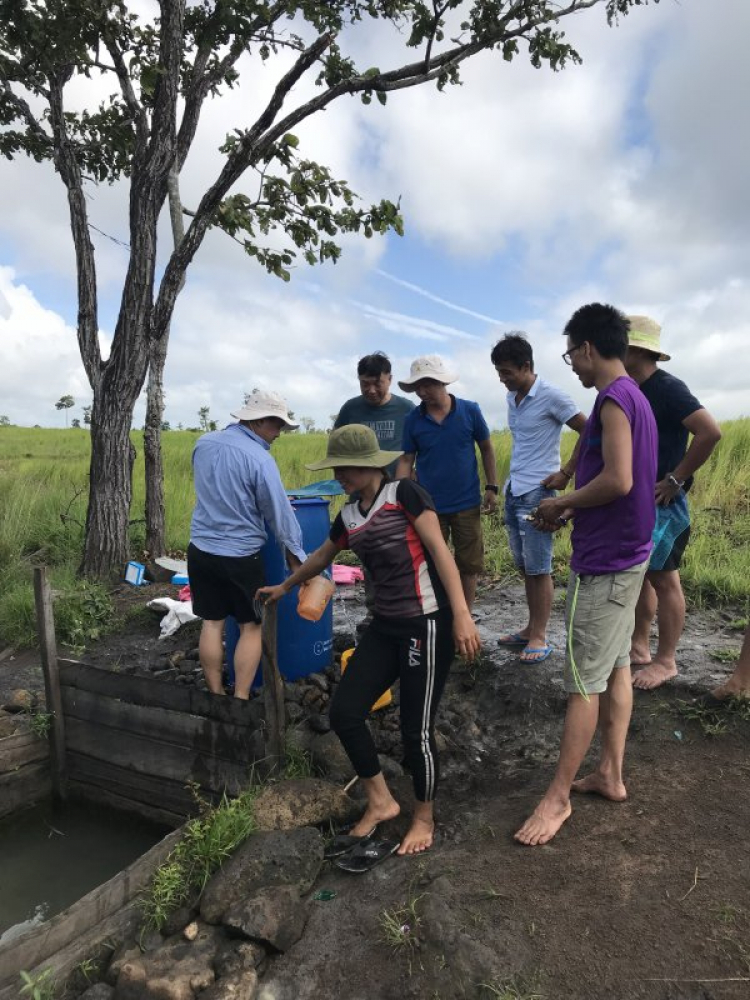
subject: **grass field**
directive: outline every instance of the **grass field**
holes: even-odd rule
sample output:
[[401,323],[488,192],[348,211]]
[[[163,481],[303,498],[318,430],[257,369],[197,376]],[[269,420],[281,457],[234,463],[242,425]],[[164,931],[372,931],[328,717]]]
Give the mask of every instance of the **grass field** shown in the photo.
[[[84,429],[68,430],[0,427],[0,646],[33,642],[35,633],[31,572],[35,562],[47,562],[57,595],[56,612],[60,637],[81,645],[107,623],[109,612],[105,589],[76,580],[85,516],[90,434]],[[709,462],[700,472],[691,495],[693,534],[683,565],[683,582],[692,602],[746,605],[750,602],[750,417],[722,424],[723,438]],[[193,497],[190,457],[197,434],[187,431],[170,431],[163,435],[168,545],[173,553],[184,553],[188,543]],[[299,487],[327,475],[307,472],[303,465],[325,455],[326,434],[283,435],[272,448],[287,487]],[[486,519],[486,570],[494,577],[514,572],[500,518]],[[131,537],[133,558],[141,557],[144,533],[142,519],[144,496],[141,433],[131,435],[139,455],[135,474]],[[568,532],[560,532],[555,541],[555,575],[563,583],[570,552]],[[509,432],[493,433],[498,460],[498,483],[507,475],[510,450]],[[564,457],[573,448],[573,433],[563,436]]]

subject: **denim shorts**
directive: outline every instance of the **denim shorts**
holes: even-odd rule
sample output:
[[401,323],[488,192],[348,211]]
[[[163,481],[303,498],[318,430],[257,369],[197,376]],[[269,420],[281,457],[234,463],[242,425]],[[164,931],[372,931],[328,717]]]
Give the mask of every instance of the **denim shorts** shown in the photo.
[[505,493],[504,515],[511,551],[516,567],[528,576],[551,574],[552,566],[553,534],[536,529],[532,523],[524,519],[543,499],[556,496],[556,492],[540,486],[529,492],[518,496],[513,496],[508,488]]

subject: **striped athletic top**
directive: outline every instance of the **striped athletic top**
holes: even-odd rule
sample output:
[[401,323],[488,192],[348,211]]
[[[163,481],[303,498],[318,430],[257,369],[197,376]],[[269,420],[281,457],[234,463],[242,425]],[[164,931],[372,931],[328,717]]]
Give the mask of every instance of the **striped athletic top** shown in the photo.
[[384,482],[367,513],[363,513],[357,500],[345,505],[334,521],[329,538],[339,550],[350,549],[358,556],[372,578],[374,590],[374,614],[385,618],[413,618],[449,607],[447,596],[432,559],[424,547],[414,526],[414,521],[426,510],[435,510],[431,497],[424,489],[410,479]]

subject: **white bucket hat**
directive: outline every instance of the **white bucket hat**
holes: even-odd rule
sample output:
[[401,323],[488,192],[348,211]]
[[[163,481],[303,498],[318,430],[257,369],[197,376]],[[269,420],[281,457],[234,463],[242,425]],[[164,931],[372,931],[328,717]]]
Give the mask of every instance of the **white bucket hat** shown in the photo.
[[628,315],[629,327],[628,342],[630,346],[648,351],[658,356],[659,361],[670,361],[672,357],[662,351],[660,345],[661,326],[651,318],[640,315]]
[[247,396],[245,403],[239,410],[230,414],[237,419],[247,421],[258,420],[268,417],[275,417],[283,421],[285,425],[291,429],[295,429],[300,426],[290,418],[285,399],[277,392],[256,389]]
[[423,379],[432,379],[447,385],[458,380],[458,375],[449,371],[443,359],[437,355],[427,355],[419,357],[412,362],[410,369],[410,375],[408,379],[398,382],[401,389],[408,392],[413,391],[415,384]]

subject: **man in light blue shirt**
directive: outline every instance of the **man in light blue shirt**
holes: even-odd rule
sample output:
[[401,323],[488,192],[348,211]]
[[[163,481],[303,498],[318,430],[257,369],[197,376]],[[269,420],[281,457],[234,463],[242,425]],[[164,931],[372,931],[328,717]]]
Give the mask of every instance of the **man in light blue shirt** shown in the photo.
[[580,434],[587,421],[571,397],[535,374],[531,344],[522,333],[509,333],[491,351],[491,359],[500,379],[508,390],[508,423],[512,439],[510,474],[504,486],[505,518],[511,551],[516,565],[523,574],[529,615],[527,626],[500,638],[499,643],[505,646],[523,646],[520,661],[531,664],[541,662],[550,655],[552,648],[545,637],[553,600],[552,564],[552,534],[537,529],[526,517],[543,500],[569,484],[575,464],[575,452],[567,467],[560,467],[560,439],[563,428],[567,425]]
[[199,643],[200,660],[208,688],[214,694],[224,695],[222,680],[224,623],[227,616],[233,614],[241,631],[234,655],[235,697],[247,700],[261,656],[261,616],[255,601],[256,590],[265,583],[260,552],[267,539],[266,521],[294,568],[305,560],[301,530],[287,495],[276,464],[270,454],[270,445],[279,435],[283,427],[296,428],[287,411],[286,403],[279,393],[255,390],[241,409],[231,415],[239,420],[222,431],[206,434],[197,441],[192,457],[196,498],[188,556],[188,569],[194,612],[204,620]]

